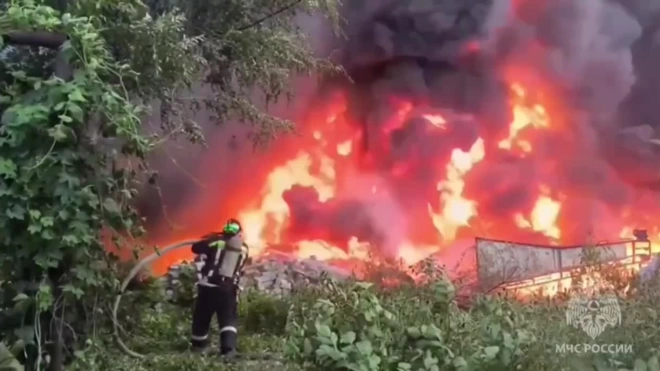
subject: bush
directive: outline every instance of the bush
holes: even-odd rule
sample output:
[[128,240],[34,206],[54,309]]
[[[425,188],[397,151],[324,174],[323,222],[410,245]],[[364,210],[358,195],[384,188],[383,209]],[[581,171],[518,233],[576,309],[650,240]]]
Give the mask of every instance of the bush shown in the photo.
[[[246,360],[233,370],[261,368],[288,371],[307,369],[322,370],[369,370],[507,371],[511,370],[558,371],[628,371],[660,371],[657,359],[660,341],[660,330],[657,324],[658,314],[660,278],[641,284],[633,274],[615,275],[605,264],[596,268],[591,267],[585,274],[593,273],[603,287],[617,294],[622,315],[621,325],[608,329],[592,341],[583,331],[566,324],[566,300],[576,292],[549,298],[532,296],[523,302],[500,296],[476,296],[468,309],[460,309],[456,303],[456,287],[445,277],[440,275],[419,285],[405,283],[395,288],[355,282],[339,283],[329,281],[297,291],[291,298],[276,298],[255,290],[244,291],[240,299],[240,351],[249,354],[286,353],[288,363],[270,360]],[[71,370],[161,370],[226,369],[215,359],[198,357],[187,352],[192,305],[180,306],[161,302],[158,287],[148,287],[127,295],[122,325],[131,332],[124,336],[131,348],[150,354],[146,360],[132,360],[122,355],[108,342],[92,343]],[[632,346],[633,354],[573,354],[558,352],[555,347],[563,344],[619,344]],[[213,342],[217,341],[217,326],[213,325],[210,336]]]
[[[338,287],[328,299],[318,299],[312,307],[300,306],[300,311],[290,327],[289,356],[299,362],[307,362],[323,370],[429,370],[452,369],[458,370],[479,369],[512,369],[525,348],[534,340],[533,336],[524,330],[516,330],[513,324],[504,320],[504,313],[491,312],[488,321],[476,320],[455,308],[452,302],[454,289],[450,282],[442,280],[420,289],[423,295],[392,294],[388,297],[379,295],[368,284],[356,284],[351,287]],[[479,338],[471,338],[464,336],[479,333]]]
[[171,289],[173,290],[173,302],[182,306],[193,306],[196,295],[197,270],[193,264],[180,264],[179,276],[176,279],[172,281],[172,285]]
[[276,335],[284,335],[290,306],[290,299],[276,297],[262,293],[256,290],[248,290],[240,296],[239,311],[239,315],[243,332],[258,333]]
[[[493,297],[478,297],[469,310],[459,310],[453,300],[453,287],[447,280],[442,280],[422,286],[383,291],[367,284],[335,285],[322,298],[299,300],[290,318],[287,356],[296,363],[308,364],[319,370],[482,370],[486,371],[513,370],[611,370],[602,367],[617,367],[612,370],[655,370],[657,347],[660,341],[656,309],[649,304],[656,301],[653,296],[620,292],[620,305],[623,317],[621,326],[607,330],[595,340],[591,340],[585,333],[566,324],[566,308],[562,298],[544,299],[524,304],[507,298]],[[633,353],[572,355],[558,352],[555,345],[588,343],[632,345]]]

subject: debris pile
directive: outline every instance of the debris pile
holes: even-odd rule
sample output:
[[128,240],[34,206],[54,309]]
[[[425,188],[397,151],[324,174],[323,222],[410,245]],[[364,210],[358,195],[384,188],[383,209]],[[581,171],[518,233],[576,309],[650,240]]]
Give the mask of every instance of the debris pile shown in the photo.
[[[351,276],[351,272],[335,267],[313,258],[299,260],[285,255],[271,255],[260,257],[244,268],[244,275],[240,282],[243,289],[254,289],[277,296],[287,295],[297,288],[321,283],[324,277],[340,280],[344,280]],[[168,298],[173,299],[181,295],[188,296],[195,283],[200,262],[182,262],[170,267],[165,278]]]

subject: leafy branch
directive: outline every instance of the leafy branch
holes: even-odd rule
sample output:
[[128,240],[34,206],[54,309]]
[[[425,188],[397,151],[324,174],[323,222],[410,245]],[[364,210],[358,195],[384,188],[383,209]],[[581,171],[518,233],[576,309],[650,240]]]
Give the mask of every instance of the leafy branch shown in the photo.
[[238,31],[244,31],[248,29],[256,26],[266,21],[271,18],[275,17],[291,9],[300,4],[303,0],[296,0],[272,12],[271,12],[264,16],[246,25],[237,28]]
[[[92,18],[61,14],[49,7],[26,0],[12,3],[0,19],[4,43],[16,45],[45,46],[59,50],[53,75],[45,77],[26,75],[24,65],[9,63],[6,67],[10,80],[2,96],[3,110],[0,122],[0,205],[5,212],[0,215],[0,226],[3,232],[0,266],[12,282],[34,282],[38,288],[36,292],[51,292],[38,300],[55,325],[45,327],[54,341],[50,364],[52,370],[62,370],[63,356],[62,351],[63,307],[56,304],[68,295],[78,299],[90,288],[104,286],[109,282],[102,269],[89,269],[96,261],[105,259],[106,254],[101,233],[106,228],[139,232],[137,215],[128,201],[136,195],[130,187],[136,169],[117,166],[116,161],[120,155],[143,160],[152,147],[151,140],[140,133],[140,117],[143,107],[131,103],[131,99],[117,74],[134,75],[129,67],[121,65],[113,59]],[[119,140],[122,144],[119,152],[92,145],[87,133],[90,122],[98,124],[106,134]],[[67,66],[70,74],[60,74],[62,62]],[[34,328],[39,328],[40,319],[36,315]],[[35,362],[40,363],[42,359],[38,351]],[[38,345],[43,334],[34,334],[37,338]]]

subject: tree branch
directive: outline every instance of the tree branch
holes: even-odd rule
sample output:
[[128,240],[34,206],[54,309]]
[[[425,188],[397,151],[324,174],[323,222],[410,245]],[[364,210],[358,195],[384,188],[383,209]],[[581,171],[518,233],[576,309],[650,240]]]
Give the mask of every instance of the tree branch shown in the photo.
[[294,7],[302,2],[302,0],[296,0],[291,3],[282,7],[274,12],[260,18],[245,26],[240,27],[236,30],[243,31],[249,29],[258,25],[269,19],[278,15]]
[[3,34],[2,37],[4,43],[10,45],[37,46],[52,49],[57,49],[68,39],[67,35],[49,32],[13,32],[11,33]]

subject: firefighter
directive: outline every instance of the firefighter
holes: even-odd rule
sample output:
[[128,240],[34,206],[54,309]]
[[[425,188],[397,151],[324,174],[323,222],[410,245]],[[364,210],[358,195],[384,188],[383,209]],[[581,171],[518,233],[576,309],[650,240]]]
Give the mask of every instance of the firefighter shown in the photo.
[[229,219],[225,225],[221,233],[214,233],[206,236],[200,241],[192,245],[192,252],[199,257],[198,270],[197,296],[193,313],[191,345],[194,351],[204,351],[209,345],[208,333],[213,316],[216,315],[220,331],[220,354],[225,357],[232,358],[236,356],[237,336],[237,311],[238,295],[240,290],[239,282],[243,267],[248,259],[248,246],[243,242],[241,225],[236,219]]

